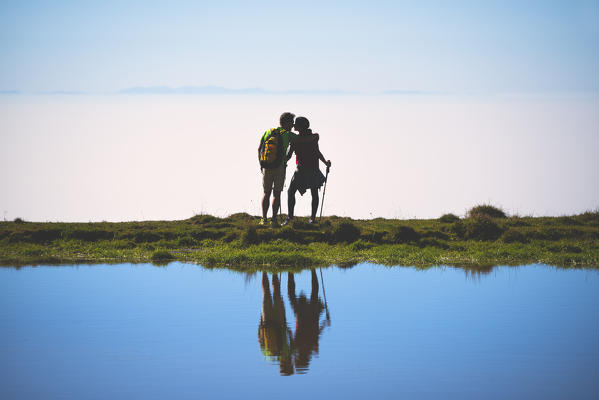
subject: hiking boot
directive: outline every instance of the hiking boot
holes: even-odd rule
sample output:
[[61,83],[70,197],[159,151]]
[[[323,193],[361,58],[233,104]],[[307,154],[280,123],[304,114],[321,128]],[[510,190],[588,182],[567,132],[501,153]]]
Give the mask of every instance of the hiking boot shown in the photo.
[[315,224],[316,222],[315,218],[311,218],[308,220],[308,224]]
[[258,225],[262,226],[266,225],[267,222],[265,218],[261,218],[258,224]]
[[285,226],[289,224],[291,222],[292,218],[293,217],[289,218],[291,217],[288,217],[282,222],[281,226]]
[[280,226],[276,218],[272,218],[271,223],[271,225],[274,229],[274,227],[278,227]]

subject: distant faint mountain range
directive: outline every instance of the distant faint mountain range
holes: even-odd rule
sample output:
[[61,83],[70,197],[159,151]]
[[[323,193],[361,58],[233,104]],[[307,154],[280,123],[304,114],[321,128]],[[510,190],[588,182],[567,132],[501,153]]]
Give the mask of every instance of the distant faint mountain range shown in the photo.
[[115,92],[101,93],[57,90],[53,91],[36,91],[0,90],[0,95],[25,95],[29,94],[38,95],[76,95],[99,94],[118,94],[143,95],[147,94],[178,95],[278,95],[354,95],[358,94],[401,95],[411,96],[412,95],[437,95],[448,94],[441,92],[410,90],[389,90],[376,93],[371,93],[339,90],[335,89],[329,90],[267,90],[260,88],[250,88],[234,89],[217,86],[185,86],[179,87],[157,86],[138,86],[119,90]]
[[148,87],[135,87],[123,89],[117,92],[121,94],[212,94],[247,94],[251,95],[264,94],[324,94],[331,95],[354,94],[357,92],[349,92],[338,90],[286,90],[280,91],[266,90],[259,88],[232,89],[218,86],[186,86],[174,88],[163,86],[152,86]]
[[442,92],[427,91],[411,90],[387,90],[389,91],[385,91],[381,92],[381,94],[390,95],[435,95],[446,94],[448,93]]
[[0,94],[10,94],[21,95],[19,94],[28,95],[32,94],[35,95],[84,95],[89,93],[81,91],[65,91],[61,90],[53,91],[43,91],[31,92],[27,92],[16,90],[0,90]]
[[118,93],[123,94],[262,94],[267,93],[262,89],[258,88],[236,89],[232,89],[215,86],[186,86],[174,88],[163,86],[148,86],[146,87],[133,87],[120,90]]

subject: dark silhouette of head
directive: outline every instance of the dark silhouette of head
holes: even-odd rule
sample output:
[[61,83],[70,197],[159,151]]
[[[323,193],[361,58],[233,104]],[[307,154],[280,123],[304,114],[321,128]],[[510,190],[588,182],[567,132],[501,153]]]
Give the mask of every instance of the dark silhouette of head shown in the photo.
[[293,128],[294,124],[295,114],[288,112],[284,112],[280,117],[280,126],[284,129],[289,131]]
[[295,121],[295,129],[299,132],[304,132],[308,131],[310,124],[308,119],[302,116],[299,116]]

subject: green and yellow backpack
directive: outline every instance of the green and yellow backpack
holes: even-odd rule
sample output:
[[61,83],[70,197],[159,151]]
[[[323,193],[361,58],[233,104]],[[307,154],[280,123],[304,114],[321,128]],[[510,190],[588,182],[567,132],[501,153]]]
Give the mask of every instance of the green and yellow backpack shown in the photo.
[[274,128],[269,131],[268,135],[263,136],[261,140],[259,154],[259,161],[262,168],[269,169],[277,168],[282,164],[283,150],[283,141],[282,134],[283,130],[280,128]]

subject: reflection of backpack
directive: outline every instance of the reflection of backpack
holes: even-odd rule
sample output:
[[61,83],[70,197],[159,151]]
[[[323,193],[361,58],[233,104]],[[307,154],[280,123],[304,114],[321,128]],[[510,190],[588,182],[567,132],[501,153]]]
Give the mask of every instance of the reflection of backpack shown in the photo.
[[282,129],[276,128],[270,131],[266,138],[261,140],[259,155],[259,159],[261,167],[268,169],[278,168],[282,163],[283,151],[283,146]]

